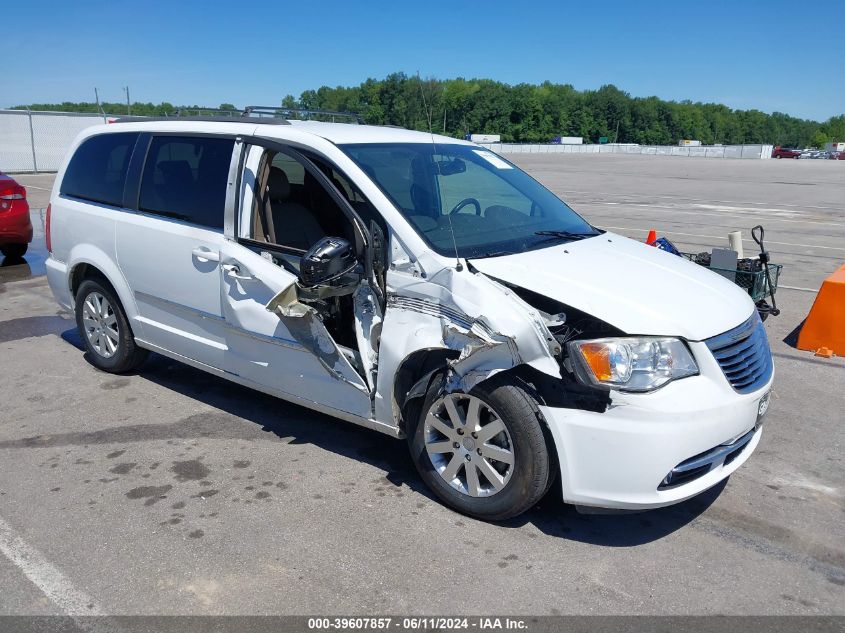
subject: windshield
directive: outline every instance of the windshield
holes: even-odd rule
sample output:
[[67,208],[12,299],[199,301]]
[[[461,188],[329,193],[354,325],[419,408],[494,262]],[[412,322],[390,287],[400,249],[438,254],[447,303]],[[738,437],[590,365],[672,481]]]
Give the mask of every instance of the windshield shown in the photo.
[[556,196],[524,172],[491,151],[473,145],[408,143],[404,144],[349,144],[340,146],[373,180],[393,202],[431,247],[441,255],[467,257],[482,257],[515,253],[600,234]]

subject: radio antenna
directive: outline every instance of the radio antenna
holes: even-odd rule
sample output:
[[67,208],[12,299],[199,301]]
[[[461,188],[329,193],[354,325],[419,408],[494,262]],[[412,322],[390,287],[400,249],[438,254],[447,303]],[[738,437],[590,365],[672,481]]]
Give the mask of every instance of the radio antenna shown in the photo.
[[[432,121],[432,108],[428,105],[419,72],[417,70],[417,76],[427,120],[430,135],[433,149],[432,161],[435,166],[437,175],[436,184],[440,197],[441,211],[442,209],[442,203],[445,196],[445,191],[442,172],[440,162],[435,159],[437,153],[437,149],[433,134]],[[454,231],[451,218],[451,213],[447,214],[456,262],[456,269],[459,273],[463,268],[459,255]]]
[[100,103],[97,87],[94,87],[95,97],[95,98],[97,109],[101,116],[105,119],[106,115]]

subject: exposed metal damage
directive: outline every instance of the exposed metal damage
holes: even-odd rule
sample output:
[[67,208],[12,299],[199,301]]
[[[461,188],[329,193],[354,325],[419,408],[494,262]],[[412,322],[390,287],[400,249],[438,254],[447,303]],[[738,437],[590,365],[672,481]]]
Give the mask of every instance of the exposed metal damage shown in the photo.
[[268,311],[275,312],[285,325],[294,339],[314,354],[325,368],[336,378],[343,381],[368,394],[370,390],[362,377],[330,335],[316,309],[300,300],[300,294],[316,300],[349,293],[350,289],[340,289],[326,286],[314,291],[303,288],[296,283],[279,292],[266,306]]
[[[468,393],[479,384],[502,372],[521,367],[534,378],[531,382],[545,393],[547,384],[572,383],[564,368],[559,334],[555,334],[568,317],[564,312],[549,313],[525,301],[520,290],[506,285],[475,270],[444,269],[432,279],[408,274],[390,275],[384,313],[379,293],[365,280],[344,287],[326,286],[308,288],[295,283],[277,294],[265,307],[284,323],[293,338],[314,354],[333,377],[350,385],[371,400],[373,420],[395,427],[401,423],[403,403],[423,395],[433,371],[413,379],[425,384],[398,384],[395,378],[406,359],[421,351],[430,350],[441,351],[439,369],[445,369],[442,388],[445,393]],[[357,351],[338,345],[326,327],[319,307],[331,297],[351,296],[354,313],[354,331]],[[555,388],[547,400],[560,404],[560,397]],[[585,408],[604,410],[607,405],[605,400]],[[573,400],[568,406],[583,407]],[[389,341],[389,345],[379,347],[382,341]]]
[[363,282],[357,286],[353,295],[353,304],[355,320],[355,332],[363,371],[371,393],[375,391],[378,368],[378,353],[383,321],[382,309],[376,294],[369,283]]
[[500,372],[525,364],[553,377],[560,378],[560,367],[555,357],[560,348],[538,312],[526,304],[510,290],[491,280],[482,274],[445,269],[429,282],[428,291],[430,297],[432,284],[436,284],[441,291],[440,302],[393,292],[388,297],[389,311],[415,312],[417,325],[414,335],[427,347],[437,346],[459,352],[458,357],[447,361],[447,371],[444,389],[448,392],[469,392],[477,385]]

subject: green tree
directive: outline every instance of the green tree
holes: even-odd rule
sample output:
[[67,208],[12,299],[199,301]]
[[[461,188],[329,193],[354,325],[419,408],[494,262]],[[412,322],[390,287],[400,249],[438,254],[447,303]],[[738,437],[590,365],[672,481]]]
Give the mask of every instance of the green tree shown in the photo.
[[826,143],[830,142],[830,138],[820,129],[817,129],[813,134],[810,139],[809,146],[817,148],[823,148]]
[[[367,123],[397,125],[412,129],[434,131],[458,137],[473,133],[499,134],[504,141],[546,142],[555,136],[579,136],[594,144],[602,135],[622,143],[673,144],[683,138],[695,139],[707,144],[769,143],[801,147],[830,140],[845,141],[845,114],[820,122],[802,119],[777,112],[768,114],[755,110],[734,110],[722,104],[662,100],[656,97],[635,98],[613,85],[605,85],[596,90],[577,91],[571,85],[551,83],[510,85],[484,78],[426,79],[398,72],[381,79],[369,78],[357,86],[322,86],[306,90],[297,97],[287,94],[279,107],[357,112]],[[165,102],[160,104],[136,103],[132,105],[133,114],[148,116],[169,115],[180,109],[197,110],[209,109],[198,106],[178,106]],[[32,105],[17,107],[52,111],[97,112],[97,104],[89,102]],[[126,103],[107,102],[101,104],[104,113],[121,115],[126,113]],[[235,109],[232,104],[221,104],[220,109]]]

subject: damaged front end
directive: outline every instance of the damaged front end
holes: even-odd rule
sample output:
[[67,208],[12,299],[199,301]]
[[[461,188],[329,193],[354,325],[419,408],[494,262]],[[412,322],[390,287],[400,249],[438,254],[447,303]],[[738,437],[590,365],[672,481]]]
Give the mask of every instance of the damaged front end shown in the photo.
[[467,269],[442,268],[433,277],[388,273],[387,294],[353,269],[333,283],[310,286],[297,282],[278,293],[265,307],[281,320],[293,338],[316,357],[327,373],[348,389],[353,389],[361,400],[354,409],[378,424],[400,430],[406,405],[424,395],[434,374],[440,377],[444,393],[470,393],[478,384],[507,371],[544,405],[604,412],[610,402],[609,392],[584,386],[574,378],[565,343],[577,336],[617,333],[614,328],[570,307],[490,277],[472,268],[471,263]]
[[[479,384],[502,372],[511,372],[544,404],[603,411],[609,404],[608,392],[585,387],[576,381],[567,365],[565,344],[569,337],[608,326],[598,321],[590,325],[588,316],[541,297],[533,297],[518,288],[504,284],[473,269],[471,265],[465,272],[446,267],[429,280],[410,280],[395,288],[388,298],[383,340],[392,348],[382,347],[382,371],[397,376],[394,387],[392,416],[399,421],[406,405],[424,394],[434,374],[442,375],[444,393],[469,392]],[[416,372],[407,371],[407,362],[416,363]],[[575,317],[574,327],[569,322],[571,315]],[[422,360],[418,352],[426,349]],[[407,376],[414,374],[413,383]]]

